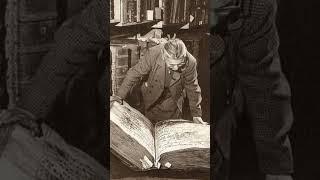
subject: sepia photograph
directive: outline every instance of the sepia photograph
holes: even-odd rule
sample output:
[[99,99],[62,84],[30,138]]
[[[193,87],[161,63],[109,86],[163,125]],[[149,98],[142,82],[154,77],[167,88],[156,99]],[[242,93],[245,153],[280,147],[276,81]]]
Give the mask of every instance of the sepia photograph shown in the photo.
[[125,178],[134,179],[210,179],[210,92],[208,40],[208,1],[204,0],[120,0],[110,0],[110,83],[110,119],[111,179],[121,179]]
[[0,180],[215,180],[318,180],[320,176],[318,165],[320,160],[319,101],[320,97],[318,81],[320,64],[318,19],[319,13],[317,1],[245,0],[0,0]]

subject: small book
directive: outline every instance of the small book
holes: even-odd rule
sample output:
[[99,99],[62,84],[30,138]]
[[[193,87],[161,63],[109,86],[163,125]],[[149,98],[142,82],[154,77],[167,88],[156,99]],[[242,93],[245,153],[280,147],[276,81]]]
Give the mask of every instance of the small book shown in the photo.
[[154,20],[153,14],[154,16],[154,10],[147,10],[147,20],[150,21]]
[[210,125],[199,124],[186,120],[179,119],[173,120],[166,120],[153,124],[143,115],[125,102],[121,103],[115,101],[110,103],[110,138],[111,152],[115,155],[125,164],[132,169],[138,171],[145,171],[153,169],[171,169],[188,171],[189,170],[208,170],[210,167]]

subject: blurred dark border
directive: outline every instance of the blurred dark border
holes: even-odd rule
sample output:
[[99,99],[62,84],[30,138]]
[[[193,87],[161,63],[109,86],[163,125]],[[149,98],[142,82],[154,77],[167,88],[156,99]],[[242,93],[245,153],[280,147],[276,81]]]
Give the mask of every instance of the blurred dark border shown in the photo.
[[[286,1],[279,1],[277,23],[280,40],[280,46],[279,51],[281,58],[282,68],[291,86],[292,94],[292,103],[295,119],[290,135],[293,149],[295,170],[294,180],[315,180],[319,179],[319,172],[318,167],[320,159],[320,146],[319,142],[320,136],[320,123],[319,119],[320,105],[320,87],[318,84],[320,64],[319,30],[318,25],[319,9],[316,5],[316,1],[300,1],[296,0]],[[232,174],[232,180],[258,180],[259,177],[255,154],[253,141],[250,138],[250,134],[240,132],[247,132],[248,128],[248,124],[240,127],[234,143]]]

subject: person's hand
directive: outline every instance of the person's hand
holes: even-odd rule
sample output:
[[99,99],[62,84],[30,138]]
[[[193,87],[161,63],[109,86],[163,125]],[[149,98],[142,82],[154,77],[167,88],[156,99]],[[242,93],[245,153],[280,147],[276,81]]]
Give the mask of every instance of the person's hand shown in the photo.
[[193,122],[196,123],[208,125],[208,123],[203,121],[201,117],[193,117]]
[[110,96],[110,103],[114,102],[115,101],[121,104],[122,106],[123,102],[123,99],[121,97],[114,95],[112,96]]
[[16,107],[16,108],[9,109],[1,111],[0,116],[0,127],[3,127],[18,124],[27,129],[30,130],[31,134],[38,137],[42,136],[43,134],[41,126],[41,123],[37,122],[37,120],[35,116],[33,114],[26,110],[19,108]]
[[149,37],[148,42],[152,42],[156,44],[163,44],[167,42],[167,39],[163,38],[158,38],[160,39],[156,38],[150,38]]

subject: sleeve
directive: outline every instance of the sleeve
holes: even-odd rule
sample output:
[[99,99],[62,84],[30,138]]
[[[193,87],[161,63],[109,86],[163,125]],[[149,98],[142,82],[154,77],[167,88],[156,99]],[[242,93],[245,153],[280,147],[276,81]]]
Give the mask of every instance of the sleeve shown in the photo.
[[191,58],[189,62],[188,66],[185,71],[185,88],[189,103],[191,114],[194,117],[201,117],[202,115],[201,105],[200,105],[202,100],[201,91],[201,89],[198,83],[197,64],[196,60],[193,58]]
[[[241,88],[245,98],[246,114],[255,124],[254,132],[263,136],[281,136],[285,135],[290,127],[291,122],[293,118],[292,113],[290,100],[291,94],[289,85],[283,73],[282,73],[280,60],[278,52],[279,40],[275,23],[277,5],[276,1],[270,0],[258,0],[256,4],[253,7],[251,16],[247,19],[242,32],[240,40],[239,68],[238,75]],[[289,125],[284,127],[283,124]]]
[[81,13],[66,21],[55,34],[55,45],[44,58],[36,74],[30,87],[22,95],[21,100],[18,105],[34,114],[37,118],[41,118],[45,117],[57,96],[66,86],[71,77],[75,75],[80,70],[86,70],[86,64],[96,60],[98,52],[108,44],[109,27],[108,26],[108,2],[104,0],[93,0]]
[[148,50],[143,58],[134,66],[128,70],[127,74],[120,87],[116,95],[123,99],[125,99],[128,93],[131,89],[140,79],[141,78],[149,74],[152,68],[153,63],[152,59],[154,58],[151,51],[153,50]]

